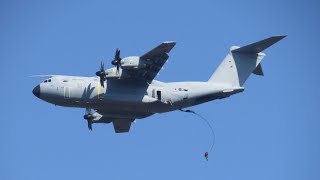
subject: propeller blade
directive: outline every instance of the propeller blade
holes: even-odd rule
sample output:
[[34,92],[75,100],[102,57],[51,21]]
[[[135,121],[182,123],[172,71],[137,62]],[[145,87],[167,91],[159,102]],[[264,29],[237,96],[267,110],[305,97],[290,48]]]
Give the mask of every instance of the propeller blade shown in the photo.
[[112,65],[116,66],[117,70],[117,73],[119,73],[119,71],[121,64],[121,60],[122,60],[120,56],[120,51],[117,47],[114,59],[111,63]]
[[119,51],[117,47],[115,55],[114,60],[117,60],[119,56],[118,50]]
[[85,111],[84,119],[86,119],[88,124],[88,129],[92,131],[92,127],[94,116],[92,114],[92,109],[88,108],[86,108]]
[[91,132],[92,130],[92,121],[91,120],[87,120],[88,124],[88,128]]
[[104,64],[105,63],[101,62],[100,69],[101,72],[104,72]]
[[104,67],[104,63],[102,62],[101,61],[100,67],[100,71],[98,71],[96,72],[96,76],[99,76],[100,78],[100,84],[103,88],[104,86],[104,82],[106,77],[104,76],[106,76]]
[[100,84],[104,89],[104,83],[105,79],[101,77],[100,78]]
[[120,59],[121,61],[120,54],[120,48],[117,53],[117,58],[116,59],[118,62],[119,64]]

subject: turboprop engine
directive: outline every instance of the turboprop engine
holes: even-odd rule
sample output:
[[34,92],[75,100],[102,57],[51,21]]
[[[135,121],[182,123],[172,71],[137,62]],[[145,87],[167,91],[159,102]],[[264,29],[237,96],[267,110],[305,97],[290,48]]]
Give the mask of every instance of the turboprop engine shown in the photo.
[[121,61],[121,68],[124,69],[136,69],[145,67],[145,64],[143,60],[138,56],[128,56],[130,57],[123,58]]

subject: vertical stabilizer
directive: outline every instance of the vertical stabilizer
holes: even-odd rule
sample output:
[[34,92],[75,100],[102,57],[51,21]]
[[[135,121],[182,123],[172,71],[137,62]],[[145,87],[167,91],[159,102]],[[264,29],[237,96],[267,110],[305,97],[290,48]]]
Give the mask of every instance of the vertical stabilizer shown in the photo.
[[263,75],[262,68],[260,62],[265,57],[265,53],[260,52],[267,48],[284,38],[286,36],[274,36],[269,38],[268,38],[252,44],[242,47],[232,46],[229,51],[225,58],[216,70],[211,77],[208,82],[210,82],[222,84],[226,84],[230,85],[234,87],[241,87],[252,73],[259,75]]

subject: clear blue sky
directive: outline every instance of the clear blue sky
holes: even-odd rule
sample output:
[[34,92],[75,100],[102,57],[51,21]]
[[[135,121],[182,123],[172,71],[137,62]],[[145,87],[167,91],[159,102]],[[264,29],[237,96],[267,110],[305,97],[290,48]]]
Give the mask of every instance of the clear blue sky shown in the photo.
[[[0,179],[6,180],[67,179],[225,179],[267,180],[300,179],[316,180],[320,179],[320,165],[319,78],[320,4],[317,0],[295,1],[255,1],[239,0],[219,1],[201,0],[190,2],[162,0],[158,1],[125,1],[121,0],[105,1],[15,1],[3,0],[0,4],[0,11],[1,109],[0,142]],[[227,99],[210,102],[193,108],[207,118],[215,121],[216,144],[208,162],[204,161],[203,154],[210,144],[210,133],[204,123],[192,115],[179,112],[160,114],[138,121],[132,126],[129,134],[115,134],[112,125],[94,125],[94,132],[88,131],[86,122],[82,119],[84,110],[80,109],[58,107],[44,102],[34,97],[31,91],[42,79],[31,78],[27,77],[36,74],[57,74],[93,76],[98,69],[101,58],[109,68],[116,48],[121,48],[122,56],[141,55],[161,42],[171,40],[177,41],[177,45],[173,50],[169,61],[156,79],[163,81],[206,81],[224,57],[231,45],[245,45],[273,35],[287,35],[289,36],[266,51],[267,57],[262,61],[265,77],[251,76],[245,85],[245,92]]]

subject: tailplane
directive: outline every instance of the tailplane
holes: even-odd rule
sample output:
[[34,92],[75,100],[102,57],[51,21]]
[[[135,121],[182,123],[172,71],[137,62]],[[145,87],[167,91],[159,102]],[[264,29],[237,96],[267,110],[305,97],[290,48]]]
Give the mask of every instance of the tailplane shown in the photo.
[[246,46],[240,47],[236,46],[232,46],[229,51],[225,58],[213,74],[208,81],[209,82],[217,83],[222,84],[228,84],[234,87],[242,87],[242,86],[250,75],[252,73],[263,76],[263,72],[262,67],[260,63],[265,56],[265,54],[261,52],[285,37],[286,36],[275,36],[268,38]]

